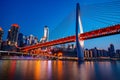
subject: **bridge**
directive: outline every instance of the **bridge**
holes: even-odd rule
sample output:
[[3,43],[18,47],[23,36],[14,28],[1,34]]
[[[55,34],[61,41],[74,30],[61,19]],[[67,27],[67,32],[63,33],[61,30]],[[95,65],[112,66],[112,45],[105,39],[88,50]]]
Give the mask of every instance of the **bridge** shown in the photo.
[[[79,40],[85,40],[101,37],[108,36],[118,34],[120,33],[120,24],[119,24],[117,25],[116,25],[104,28],[92,31],[80,34],[79,35]],[[24,47],[21,48],[21,51],[26,52],[30,50],[32,50],[38,48],[46,47],[55,45],[67,43],[73,42],[77,41],[75,40],[76,36],[74,35],[72,36],[68,36],[64,38],[62,38],[55,40],[50,41],[43,43],[39,43],[35,45],[28,46]]]
[[[63,38],[60,38],[55,40],[47,41],[49,42],[40,43],[33,45],[20,48],[21,52],[25,52],[27,53],[33,50],[34,50],[44,47],[52,46],[60,44],[68,43],[72,42],[76,42],[77,52],[78,55],[77,55],[79,59],[83,59],[84,58],[83,53],[83,48],[84,40],[85,40],[101,37],[108,36],[118,34],[120,33],[120,24],[113,25],[111,26],[107,26],[107,27],[95,30],[83,33],[81,20],[80,15],[80,7],[78,3],[77,2],[76,11],[76,28],[75,26],[76,30],[76,34],[72,36],[68,36]],[[79,31],[79,27],[80,29],[80,34]]]

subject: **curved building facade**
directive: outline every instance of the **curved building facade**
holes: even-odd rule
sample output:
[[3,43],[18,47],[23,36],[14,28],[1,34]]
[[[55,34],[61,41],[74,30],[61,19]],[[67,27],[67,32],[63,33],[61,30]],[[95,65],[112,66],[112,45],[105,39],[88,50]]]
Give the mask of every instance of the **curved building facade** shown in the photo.
[[8,44],[9,45],[17,45],[18,36],[19,32],[19,25],[17,24],[12,24],[10,29],[9,29],[7,38]]

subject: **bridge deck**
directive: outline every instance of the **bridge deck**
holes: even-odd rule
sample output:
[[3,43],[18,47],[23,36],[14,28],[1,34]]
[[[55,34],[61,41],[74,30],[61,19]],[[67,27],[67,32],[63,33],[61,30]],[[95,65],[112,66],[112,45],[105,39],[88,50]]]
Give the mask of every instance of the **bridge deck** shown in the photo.
[[[120,24],[119,24],[117,25],[116,25],[104,28],[96,30],[95,30],[88,32],[83,33],[79,35],[79,39],[81,40],[85,40],[99,37],[107,36],[111,35],[118,34],[120,33]],[[61,38],[56,40],[48,41],[50,42],[41,43],[33,45],[20,48],[22,52],[23,51],[26,51],[38,48],[43,47],[45,47],[59,44],[67,43],[71,42],[75,42],[75,38],[76,38],[74,34],[73,36],[69,36],[64,38]]]

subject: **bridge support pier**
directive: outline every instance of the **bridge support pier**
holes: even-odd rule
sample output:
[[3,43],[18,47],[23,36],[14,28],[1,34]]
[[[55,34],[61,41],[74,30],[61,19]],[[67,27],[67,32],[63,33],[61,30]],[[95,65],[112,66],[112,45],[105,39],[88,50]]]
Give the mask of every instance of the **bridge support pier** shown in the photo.
[[83,32],[82,27],[81,21],[80,18],[80,8],[79,3],[77,3],[76,10],[76,42],[77,54],[78,60],[79,60],[83,61],[84,59],[83,47],[81,46],[84,46],[80,43],[79,36],[79,26],[80,28],[80,33],[82,33]]

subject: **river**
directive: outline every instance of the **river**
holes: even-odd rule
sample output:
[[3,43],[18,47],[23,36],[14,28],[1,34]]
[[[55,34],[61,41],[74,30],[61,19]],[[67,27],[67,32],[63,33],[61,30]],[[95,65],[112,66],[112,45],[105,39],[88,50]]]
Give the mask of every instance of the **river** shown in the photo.
[[71,61],[51,60],[0,60],[0,80],[120,80],[120,61],[87,61],[83,62]]

